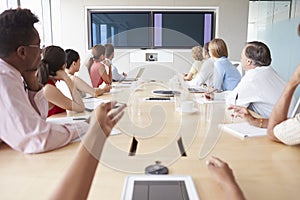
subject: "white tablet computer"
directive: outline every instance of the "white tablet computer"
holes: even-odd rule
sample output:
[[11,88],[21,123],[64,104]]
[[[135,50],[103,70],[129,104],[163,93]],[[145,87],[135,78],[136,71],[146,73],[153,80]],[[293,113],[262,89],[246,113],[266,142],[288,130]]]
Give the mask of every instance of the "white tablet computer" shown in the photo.
[[191,176],[162,175],[131,175],[126,178],[124,185],[122,196],[122,200],[199,200],[199,198]]

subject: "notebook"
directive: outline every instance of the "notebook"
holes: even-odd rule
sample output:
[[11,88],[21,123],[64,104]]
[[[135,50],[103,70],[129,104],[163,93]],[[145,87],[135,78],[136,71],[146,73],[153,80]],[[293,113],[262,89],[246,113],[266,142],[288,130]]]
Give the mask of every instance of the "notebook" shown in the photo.
[[261,128],[254,126],[251,125],[247,122],[244,122],[240,123],[222,124],[218,125],[221,129],[229,133],[242,139],[249,137],[253,137],[266,136],[267,134],[267,129],[265,128]]
[[99,98],[89,97],[87,98],[83,98],[83,101],[85,108],[86,111],[91,112],[99,105],[102,103],[105,103],[109,101],[107,100],[101,99]]
[[136,73],[136,77],[132,78],[127,77],[123,80],[120,82],[127,81],[136,81],[141,77],[144,72],[145,68],[143,68],[143,67],[139,69],[137,75]]

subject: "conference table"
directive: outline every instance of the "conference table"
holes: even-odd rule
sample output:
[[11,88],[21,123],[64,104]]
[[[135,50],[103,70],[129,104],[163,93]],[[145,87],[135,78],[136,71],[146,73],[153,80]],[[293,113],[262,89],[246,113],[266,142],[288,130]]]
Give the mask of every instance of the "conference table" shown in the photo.
[[[120,87],[114,92],[102,95],[100,99],[117,100],[127,104],[124,117],[116,127],[121,133],[109,137],[105,145],[100,163],[97,169],[88,199],[121,199],[125,180],[128,175],[138,175],[143,174],[145,167],[159,161],[164,165],[168,167],[170,175],[188,175],[192,177],[200,200],[226,199],[219,185],[214,180],[207,168],[206,161],[211,155],[216,156],[227,162],[233,170],[235,176],[247,199],[299,199],[300,193],[300,146],[288,146],[270,141],[267,137],[257,137],[241,139],[218,129],[217,121],[228,122],[225,103],[196,103],[201,94],[187,94],[187,98],[193,100],[198,111],[190,113],[183,113],[176,110],[174,98],[170,96],[170,100],[147,100],[148,97],[155,97],[152,91],[156,89],[162,89],[159,84],[149,84],[137,89],[132,89],[123,94],[124,90]],[[77,141],[54,151],[38,154],[26,154],[15,151],[5,144],[0,144],[0,199],[47,199],[53,191],[67,169],[77,151],[80,141]],[[135,155],[128,155],[133,136],[139,141]],[[177,142],[181,137],[186,155],[183,157]],[[66,113],[53,116],[57,118],[66,117]],[[75,114],[79,116],[84,114]]]

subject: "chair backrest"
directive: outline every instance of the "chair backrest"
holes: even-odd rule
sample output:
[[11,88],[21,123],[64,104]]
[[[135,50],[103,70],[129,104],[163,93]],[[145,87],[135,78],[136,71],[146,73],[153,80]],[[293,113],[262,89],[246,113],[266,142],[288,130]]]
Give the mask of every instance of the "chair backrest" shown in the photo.
[[296,117],[294,116],[300,112],[300,96],[296,104],[292,113],[291,118]]
[[82,65],[79,70],[78,74],[77,74],[79,78],[86,82],[86,83],[92,87],[92,83],[90,75],[88,70],[86,66],[84,65]]

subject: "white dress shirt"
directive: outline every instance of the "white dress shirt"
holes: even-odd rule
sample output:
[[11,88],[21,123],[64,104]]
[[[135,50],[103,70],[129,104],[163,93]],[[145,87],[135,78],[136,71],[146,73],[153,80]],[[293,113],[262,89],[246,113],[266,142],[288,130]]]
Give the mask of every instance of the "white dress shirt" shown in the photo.
[[69,143],[80,135],[84,134],[88,128],[88,124],[84,122],[73,124],[60,125],[48,123],[45,121],[48,113],[48,103],[43,94],[42,90],[36,92],[28,91],[28,94],[24,89],[23,80],[19,71],[1,59],[0,60],[0,89],[1,93],[0,106],[1,111],[0,130],[0,139],[14,149],[26,153],[39,153],[55,149],[63,146]]
[[[238,99],[236,102],[239,106],[247,107],[260,115],[265,118],[269,118],[273,108],[280,96],[286,84],[286,83],[277,73],[271,66],[263,66],[261,67],[257,67],[253,69],[248,70],[235,89],[227,96],[226,100],[227,104],[235,104],[235,99],[237,93],[238,95]],[[289,112],[289,117],[295,105],[295,101],[293,97],[291,104]]]

